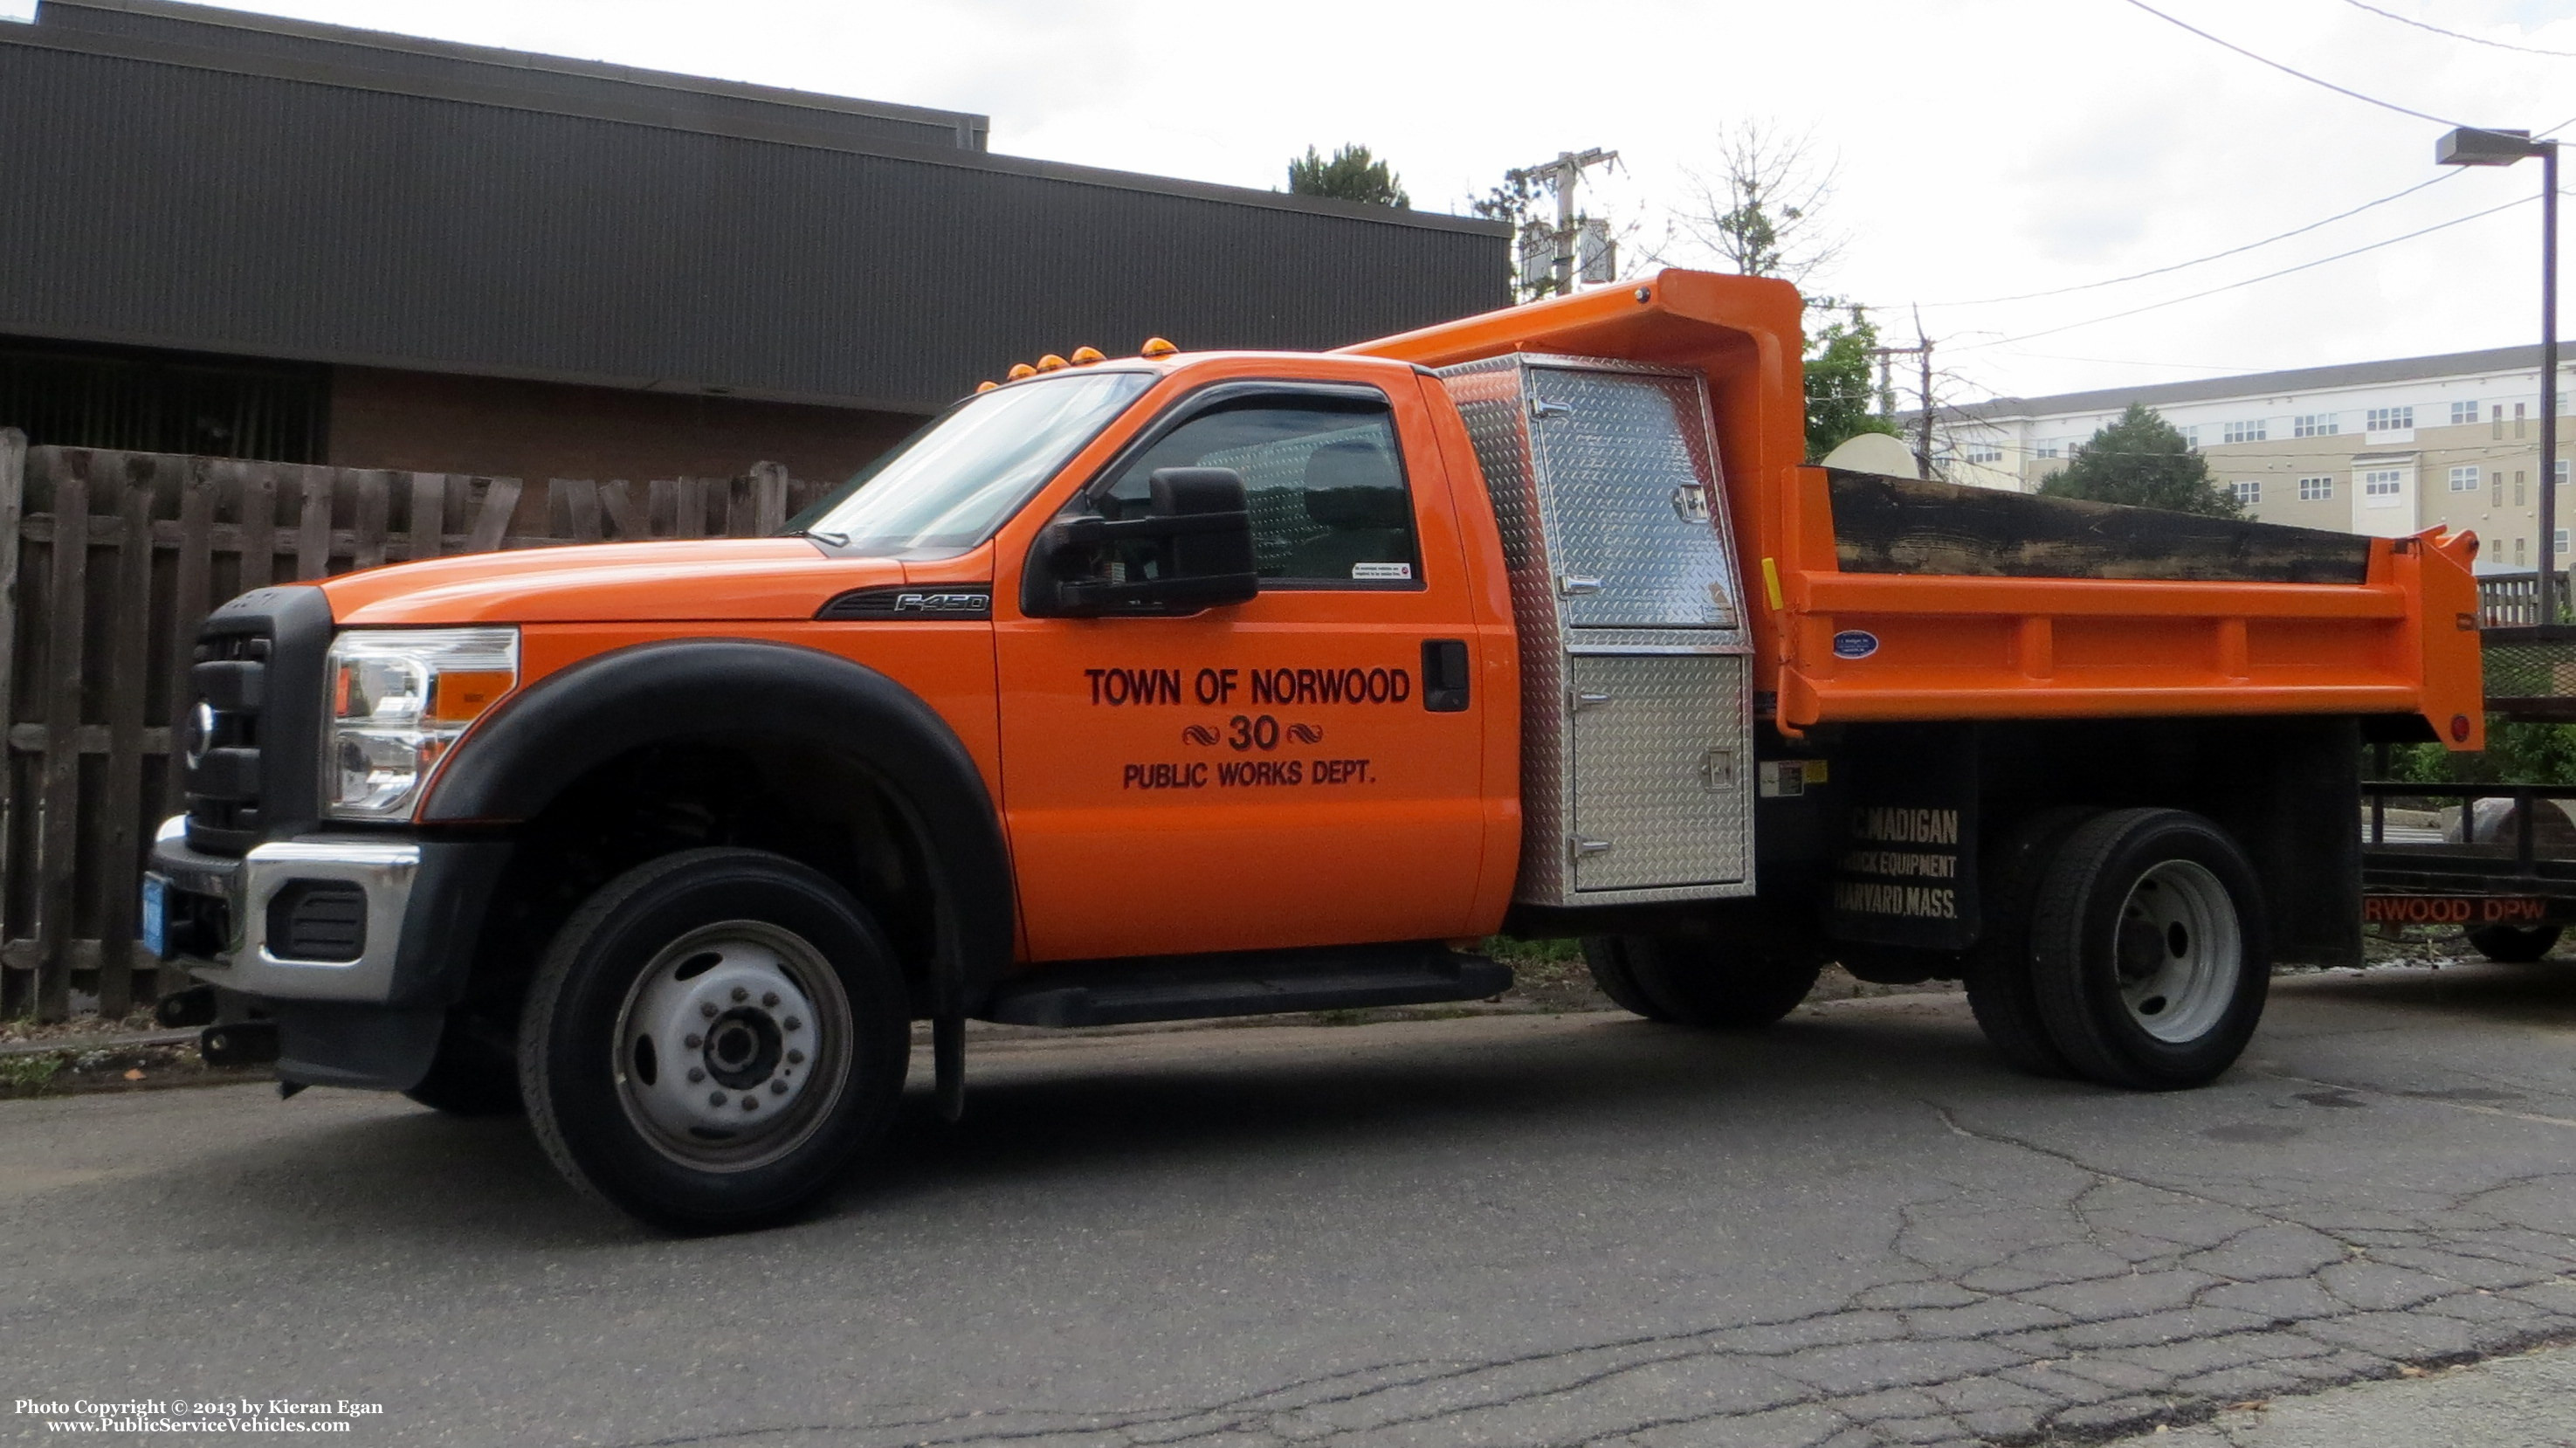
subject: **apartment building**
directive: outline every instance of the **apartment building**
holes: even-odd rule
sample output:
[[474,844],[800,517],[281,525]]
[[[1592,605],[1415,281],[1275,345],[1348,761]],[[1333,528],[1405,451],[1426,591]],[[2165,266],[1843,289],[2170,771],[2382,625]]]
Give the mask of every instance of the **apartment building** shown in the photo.
[[[2538,346],[2523,346],[2039,397],[1996,399],[1957,410],[1940,464],[1952,481],[2030,491],[2065,465],[2072,451],[2135,402],[2155,408],[2207,457],[2213,481],[2233,492],[2259,520],[2394,537],[2437,525],[2475,530],[2483,541],[2481,571],[2529,569],[2536,559],[2541,426]],[[2569,423],[2568,366],[2563,362],[2554,411],[2559,434],[2558,483],[2567,484],[2576,428]],[[2567,562],[2576,494],[2561,487],[2555,548]]]

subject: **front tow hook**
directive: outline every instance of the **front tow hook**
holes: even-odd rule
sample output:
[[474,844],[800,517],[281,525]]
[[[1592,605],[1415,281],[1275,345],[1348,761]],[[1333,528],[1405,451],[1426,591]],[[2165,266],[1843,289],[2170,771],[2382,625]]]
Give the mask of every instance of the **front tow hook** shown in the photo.
[[213,986],[196,985],[163,996],[155,1003],[154,1012],[156,1023],[166,1028],[175,1028],[206,1025],[214,1021],[218,1012],[218,1003]]
[[257,1065],[274,1062],[280,1051],[276,1025],[266,1021],[247,1021],[208,1026],[200,1035],[200,1054],[207,1065],[222,1067]]

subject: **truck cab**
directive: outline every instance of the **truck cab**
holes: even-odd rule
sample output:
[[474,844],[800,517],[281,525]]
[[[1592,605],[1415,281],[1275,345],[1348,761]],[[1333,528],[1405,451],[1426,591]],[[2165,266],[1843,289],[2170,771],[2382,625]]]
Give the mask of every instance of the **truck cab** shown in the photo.
[[[1883,977],[1967,976],[1986,1027],[2016,1064],[2150,1087],[2195,1084],[2231,1062],[2259,1012],[2264,965],[2358,948],[2343,886],[2301,881],[2293,829],[2351,826],[2361,731],[2414,732],[2446,714],[2459,642],[2427,630],[2464,560],[2457,544],[2233,533],[2217,562],[2127,522],[2127,592],[2092,575],[1968,571],[1936,606],[1884,591],[1832,615],[1890,487],[1803,467],[1796,293],[1775,282],[1676,273],[1326,354],[1076,352],[986,384],[771,538],[572,547],[438,559],[242,595],[204,625],[187,728],[188,810],[162,828],[145,885],[147,943],[206,983],[187,1007],[288,1082],[397,1089],[449,1111],[524,1109],[573,1183],[639,1216],[688,1230],[749,1225],[796,1210],[886,1129],[902,1089],[913,1021],[931,1022],[943,1107],[959,1107],[967,1018],[1059,1026],[1492,996],[1510,980],[1474,943],[1502,928],[1581,937],[1604,990],[1640,1014],[1696,1026],[1758,1026],[1794,1006],[1829,955]],[[2045,950],[2031,931],[2067,847],[2122,879]],[[2036,658],[2052,619],[2114,620],[2134,659]],[[1918,482],[1894,506],[1950,506]],[[2065,953],[2067,984],[2028,962]]]

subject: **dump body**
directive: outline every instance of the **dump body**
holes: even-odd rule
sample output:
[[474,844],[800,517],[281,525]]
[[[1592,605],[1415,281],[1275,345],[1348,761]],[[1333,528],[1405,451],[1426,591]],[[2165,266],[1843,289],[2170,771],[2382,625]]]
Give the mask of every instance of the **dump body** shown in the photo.
[[1750,630],[1766,713],[1790,733],[1829,723],[2279,714],[2417,717],[2452,749],[2483,747],[2473,536],[2371,539],[1841,473],[1804,465],[1799,296],[1787,284],[1669,270],[1638,286],[1607,288],[1363,344],[1348,350],[1443,368],[1513,353],[1572,354],[1686,368],[1706,378],[1729,506],[1758,598]]

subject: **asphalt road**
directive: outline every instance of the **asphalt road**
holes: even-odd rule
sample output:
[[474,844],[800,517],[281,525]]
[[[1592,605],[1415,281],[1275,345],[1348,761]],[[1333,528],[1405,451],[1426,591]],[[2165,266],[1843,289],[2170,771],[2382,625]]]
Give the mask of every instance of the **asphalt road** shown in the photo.
[[[939,1127],[920,1095],[894,1152],[805,1225],[725,1240],[659,1239],[582,1204],[557,1182],[518,1123],[450,1121],[391,1097],[230,1087],[0,1103],[0,1394],[12,1399],[376,1403],[333,1442],[427,1444],[1003,1445],[1024,1448],[1814,1443],[2091,1441],[2348,1381],[2576,1336],[2576,964],[2285,979],[2247,1062],[2211,1089],[2152,1097],[2010,1076],[1985,1051],[1953,995],[1811,1005],[1762,1038],[1707,1037],[1605,1014],[1073,1038],[978,1048],[965,1123]],[[47,1440],[45,1412],[0,1414],[0,1441]]]

